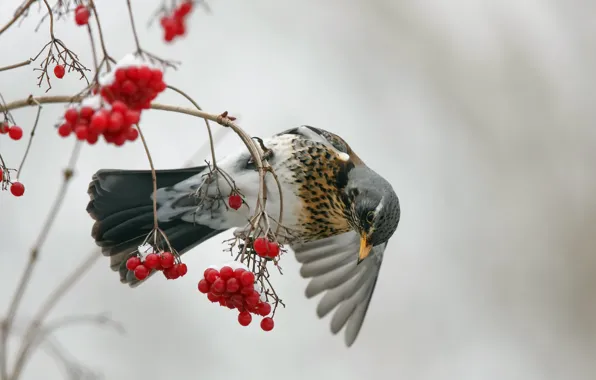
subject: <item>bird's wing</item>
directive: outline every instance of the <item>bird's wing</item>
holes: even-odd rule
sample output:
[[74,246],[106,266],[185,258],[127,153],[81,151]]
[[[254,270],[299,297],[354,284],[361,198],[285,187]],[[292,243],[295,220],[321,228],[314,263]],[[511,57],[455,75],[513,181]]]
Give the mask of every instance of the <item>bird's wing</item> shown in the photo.
[[345,342],[348,347],[352,345],[356,339],[362,326],[371,299],[375,288],[383,256],[387,243],[374,247],[367,259],[357,265],[359,246],[359,235],[352,231],[340,235],[311,242],[291,245],[297,260],[302,264],[300,272],[304,278],[311,278],[305,293],[307,298],[311,298],[321,293],[326,292],[318,304],[317,311],[318,316],[322,318],[337,307],[331,321],[331,332],[336,335],[345,325]]

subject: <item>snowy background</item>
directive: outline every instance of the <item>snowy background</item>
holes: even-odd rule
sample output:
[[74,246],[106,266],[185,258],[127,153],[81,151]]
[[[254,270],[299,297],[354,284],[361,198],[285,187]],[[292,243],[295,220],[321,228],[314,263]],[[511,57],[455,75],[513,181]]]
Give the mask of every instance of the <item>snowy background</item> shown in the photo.
[[[272,334],[237,325],[236,314],[211,304],[195,290],[204,267],[225,260],[217,238],[185,255],[190,273],[181,280],[166,282],[158,277],[134,291],[122,285],[102,257],[51,316],[107,312],[126,327],[126,336],[88,326],[72,326],[55,336],[76,357],[110,379],[281,379],[299,379],[518,380],[593,379],[596,375],[596,180],[595,77],[596,57],[596,3],[582,0],[552,1],[486,0],[325,1],[213,0],[211,16],[200,10],[192,14],[187,38],[169,47],[162,43],[159,27],[144,28],[158,1],[135,2],[142,44],[155,54],[183,61],[180,71],[167,73],[166,81],[188,92],[209,112],[230,111],[251,134],[264,136],[305,123],[340,133],[368,164],[391,181],[402,202],[402,221],[389,246],[366,322],[354,347],[346,350],[342,337],[329,334],[329,321],[316,318],[316,301],[302,297],[307,281],[299,277],[297,262],[289,255],[284,261],[285,275],[275,280],[288,307],[278,313]],[[27,193],[18,199],[5,192],[0,198],[0,307],[5,311],[33,243],[58,188],[74,140],[59,138],[52,126],[63,107],[47,105],[22,177]],[[41,254],[41,260],[21,310],[24,323],[54,285],[94,248],[90,233],[92,222],[85,211],[89,178],[99,168],[149,168],[140,143],[117,148],[103,144],[85,146],[65,205]],[[207,139],[202,121],[188,116],[152,111],[143,116],[144,128],[158,168],[180,167]],[[36,35],[32,32],[39,17],[30,17],[18,28],[13,28],[0,37],[0,67],[33,57],[48,39],[46,23]],[[97,1],[110,53],[117,59],[132,50],[124,0]],[[0,74],[0,91],[10,101],[41,93],[31,66]],[[91,64],[86,33],[69,22],[57,23],[56,35]],[[60,379],[62,374],[50,357],[40,351],[27,366],[24,379]],[[17,166],[28,139],[15,143],[4,137],[0,141],[3,157]],[[74,94],[82,87],[73,74],[54,82],[53,94]],[[13,112],[27,137],[34,120],[34,109]],[[20,1],[1,0],[0,25],[5,24]],[[237,149],[241,143],[228,133],[218,147],[220,156]],[[167,93],[158,98],[161,103],[187,105],[177,94]]]

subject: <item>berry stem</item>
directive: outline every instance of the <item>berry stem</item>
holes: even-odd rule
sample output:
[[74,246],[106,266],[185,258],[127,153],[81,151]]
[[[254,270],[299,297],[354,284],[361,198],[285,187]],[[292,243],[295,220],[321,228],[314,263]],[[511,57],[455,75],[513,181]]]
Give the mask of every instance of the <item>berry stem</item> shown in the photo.
[[137,51],[138,54],[142,53],[142,51],[137,33],[132,10],[131,0],[127,0],[127,7],[132,31],[134,38]]
[[14,24],[28,9],[31,5],[37,1],[38,0],[28,0],[25,4],[20,7],[14,14],[13,18],[4,26],[0,29],[0,35],[4,32]]
[[152,158],[146,140],[142,131],[138,123],[136,126],[139,132],[140,137],[150,165],[152,179],[153,193],[153,209],[154,229],[159,230],[157,214],[157,197],[156,193],[157,191],[157,187],[156,174]]
[[18,181],[20,177],[22,170],[22,169],[27,158],[32,144],[36,129],[38,125],[42,108],[42,105],[38,103],[36,118],[30,134],[30,137],[24,154],[20,164],[17,170],[17,174],[16,179]]

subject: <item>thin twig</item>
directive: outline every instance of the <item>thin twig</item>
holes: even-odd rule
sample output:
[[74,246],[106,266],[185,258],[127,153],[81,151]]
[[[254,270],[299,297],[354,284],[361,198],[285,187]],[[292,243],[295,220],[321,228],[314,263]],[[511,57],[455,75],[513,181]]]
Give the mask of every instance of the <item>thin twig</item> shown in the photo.
[[0,28],[0,35],[4,32],[18,20],[36,0],[28,0],[26,3],[19,8],[13,17],[4,27]]
[[3,67],[0,67],[0,72],[9,70],[21,67],[26,66],[32,63],[33,61],[32,59],[28,59],[28,60],[14,64]]
[[131,2],[130,0],[127,0],[127,6],[129,17],[130,23],[132,28],[132,32],[134,37],[137,53],[141,53],[142,51],[137,33],[135,24],[134,19]]
[[138,130],[148,159],[151,171],[152,178],[153,192],[153,207],[154,229],[159,231],[157,212],[157,181],[156,174],[152,158],[146,140],[142,131],[139,125],[136,125]]
[[6,365],[7,341],[18,308],[28,285],[38,258],[39,252],[49,233],[60,208],[64,200],[73,171],[79,155],[80,147],[80,142],[77,141],[74,148],[67,168],[64,172],[64,179],[44,224],[38,237],[30,252],[28,262],[19,282],[17,289],[13,295],[5,320],[2,327],[3,332],[0,344],[0,362],[2,366],[2,372],[7,373]]
[[37,127],[39,122],[41,111],[43,107],[40,103],[38,107],[35,121],[31,131],[29,141],[22,159],[20,164],[17,170],[17,181],[19,180],[24,164],[28,156],[28,154],[32,145],[33,140],[35,133]]

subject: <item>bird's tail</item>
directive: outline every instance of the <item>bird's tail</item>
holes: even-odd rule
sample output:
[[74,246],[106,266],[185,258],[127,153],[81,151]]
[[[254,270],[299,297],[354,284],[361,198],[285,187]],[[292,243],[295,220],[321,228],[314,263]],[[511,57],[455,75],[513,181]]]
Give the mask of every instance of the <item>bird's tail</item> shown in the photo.
[[[95,221],[92,230],[92,236],[101,248],[103,255],[110,257],[112,270],[120,272],[120,281],[134,287],[141,283],[126,267],[126,261],[153,229],[154,225],[152,196],[153,186],[151,170],[101,170],[94,174],[88,190],[90,201],[87,207],[87,211]],[[221,232],[202,225],[185,222],[179,219],[174,219],[168,222],[160,222],[159,227],[166,235],[172,247],[181,254]],[[164,170],[156,170],[157,189],[174,185],[204,170],[206,166],[182,169]]]

